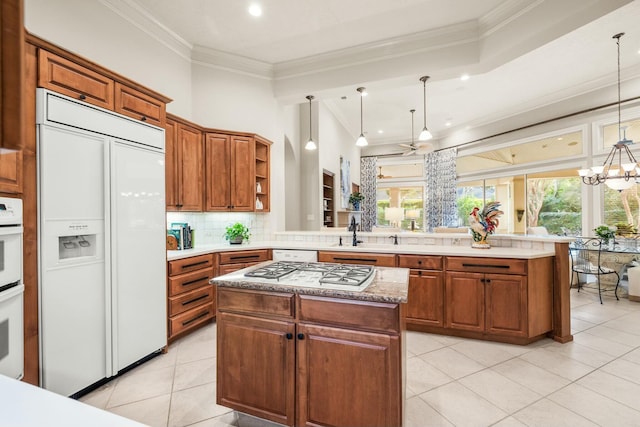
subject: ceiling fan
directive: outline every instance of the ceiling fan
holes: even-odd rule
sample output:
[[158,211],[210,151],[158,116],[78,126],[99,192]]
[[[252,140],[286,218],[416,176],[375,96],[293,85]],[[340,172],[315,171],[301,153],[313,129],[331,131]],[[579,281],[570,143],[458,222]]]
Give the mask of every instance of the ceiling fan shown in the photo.
[[429,142],[419,142],[417,145],[414,141],[414,135],[413,131],[414,125],[413,116],[414,118],[415,109],[410,109],[411,116],[411,120],[412,124],[411,127],[412,135],[410,144],[398,144],[402,147],[407,148],[409,150],[401,154],[404,156],[412,155],[414,154],[423,155],[428,153],[434,150],[433,144]]
[[433,151],[434,149],[433,145],[429,142],[420,142],[416,144],[412,140],[411,144],[398,144],[402,147],[409,149],[401,155],[405,156],[412,155],[414,154],[423,155]]
[[379,179],[391,178],[391,176],[384,175],[382,172],[382,168],[383,167],[379,166],[379,174],[377,176],[378,180]]

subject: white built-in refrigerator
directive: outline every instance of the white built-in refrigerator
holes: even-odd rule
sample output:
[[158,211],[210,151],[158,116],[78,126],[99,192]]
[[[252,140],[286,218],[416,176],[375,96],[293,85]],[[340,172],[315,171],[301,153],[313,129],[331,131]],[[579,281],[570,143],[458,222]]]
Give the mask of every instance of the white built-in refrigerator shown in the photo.
[[166,239],[164,160],[164,130],[43,89],[37,89],[38,184],[39,302],[41,386],[62,395],[73,395],[160,350],[166,345]]

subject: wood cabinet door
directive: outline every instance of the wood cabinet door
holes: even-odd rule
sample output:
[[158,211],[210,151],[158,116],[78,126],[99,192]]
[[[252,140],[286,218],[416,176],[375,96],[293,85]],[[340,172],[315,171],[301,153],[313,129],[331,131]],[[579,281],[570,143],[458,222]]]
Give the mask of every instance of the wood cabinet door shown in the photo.
[[23,0],[3,0],[0,4],[0,148],[19,150],[24,147],[22,113],[25,64]]
[[229,178],[231,171],[231,156],[230,139],[229,135],[209,133],[207,133],[205,140],[205,156],[206,186],[205,211],[228,211],[231,207],[231,182]]
[[162,101],[148,95],[125,85],[115,82],[115,111],[133,118],[153,125],[162,127],[165,123],[166,111],[166,104]]
[[408,301],[406,305],[405,316],[408,321],[426,325],[431,325],[440,327],[444,326],[444,286],[443,273],[438,271],[420,270],[414,270],[410,270],[408,296]]
[[490,274],[486,274],[485,279],[486,305],[486,332],[512,336],[527,336],[527,281],[525,276]]
[[230,177],[231,199],[230,197],[231,210],[236,211],[253,211],[255,206],[255,199],[256,195],[255,184],[255,143],[253,138],[241,136],[231,136],[231,164]]
[[23,151],[13,151],[9,152],[0,153],[0,193],[12,193],[17,194],[23,192]]
[[43,49],[39,49],[38,66],[38,86],[50,89],[61,94],[110,110],[114,110],[114,81],[105,76],[71,61],[56,55]]
[[298,349],[297,370],[298,380],[297,385],[298,395],[297,426],[334,426],[343,425],[348,419],[348,425],[373,427],[380,426],[401,426],[402,400],[400,371],[401,357],[399,338],[393,335],[380,334],[305,324],[299,324],[296,337]]
[[462,330],[483,332],[485,327],[485,304],[484,291],[485,285],[483,282],[485,274],[479,273],[450,272],[446,276],[445,291],[445,299],[446,303],[445,314],[445,327]]
[[177,124],[174,120],[167,119],[164,127],[165,131],[165,187],[166,191],[165,195],[167,211],[174,211],[178,210],[178,170],[178,145],[176,140],[177,134]]
[[219,312],[217,319],[217,385],[216,402],[221,405],[262,418],[286,425],[293,425],[295,409],[295,325],[291,322],[260,318],[223,312]]
[[201,131],[179,124],[178,125],[177,136],[179,143],[179,147],[180,161],[178,166],[179,176],[179,201],[178,206],[181,211],[203,211],[203,140]]

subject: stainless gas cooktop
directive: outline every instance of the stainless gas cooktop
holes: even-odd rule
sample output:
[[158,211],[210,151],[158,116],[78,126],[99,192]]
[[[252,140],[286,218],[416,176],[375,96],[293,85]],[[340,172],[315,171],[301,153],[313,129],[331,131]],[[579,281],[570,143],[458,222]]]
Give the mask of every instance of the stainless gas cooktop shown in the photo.
[[356,291],[363,290],[373,279],[375,270],[372,266],[358,265],[350,265],[330,263],[278,261],[245,273],[245,277],[273,280],[279,283],[288,285],[334,289],[346,289]]

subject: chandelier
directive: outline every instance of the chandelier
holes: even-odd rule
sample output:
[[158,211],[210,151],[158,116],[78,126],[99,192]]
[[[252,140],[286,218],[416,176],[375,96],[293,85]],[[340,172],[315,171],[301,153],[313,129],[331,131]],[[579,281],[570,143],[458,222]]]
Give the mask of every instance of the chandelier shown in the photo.
[[612,37],[616,39],[617,49],[617,79],[618,101],[618,119],[619,141],[614,145],[602,166],[594,166],[588,169],[580,169],[578,173],[584,183],[588,185],[598,185],[603,183],[612,189],[620,191],[630,188],[636,184],[636,178],[640,178],[640,169],[635,158],[628,147],[634,143],[626,138],[626,128],[621,126],[621,108],[620,85],[620,38],[626,33],[618,33]]

